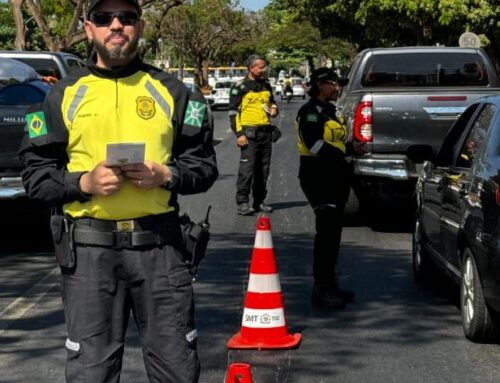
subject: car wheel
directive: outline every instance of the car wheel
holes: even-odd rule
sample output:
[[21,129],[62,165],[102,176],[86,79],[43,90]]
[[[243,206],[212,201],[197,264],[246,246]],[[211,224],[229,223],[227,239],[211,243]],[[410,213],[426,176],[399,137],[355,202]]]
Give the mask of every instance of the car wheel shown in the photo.
[[461,311],[463,328],[466,338],[474,342],[483,343],[488,343],[496,340],[497,336],[497,327],[484,299],[483,291],[476,264],[472,253],[470,249],[466,248],[463,255],[461,275],[460,294]]
[[431,266],[428,252],[425,248],[424,243],[424,239],[422,225],[420,218],[417,213],[414,227],[412,239],[412,257],[413,271],[414,279],[418,282],[423,282],[431,278]]

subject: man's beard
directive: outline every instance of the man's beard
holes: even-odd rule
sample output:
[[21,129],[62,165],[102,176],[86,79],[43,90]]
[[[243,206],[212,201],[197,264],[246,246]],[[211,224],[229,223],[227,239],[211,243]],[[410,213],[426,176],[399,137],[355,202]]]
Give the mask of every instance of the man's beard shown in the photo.
[[111,36],[106,39],[104,43],[99,42],[94,39],[94,46],[97,52],[104,62],[108,63],[109,66],[112,67],[124,65],[133,59],[137,53],[138,49],[139,37],[137,36],[130,40],[128,45],[125,46],[117,45],[112,46],[112,48],[108,49],[105,44],[112,36]]

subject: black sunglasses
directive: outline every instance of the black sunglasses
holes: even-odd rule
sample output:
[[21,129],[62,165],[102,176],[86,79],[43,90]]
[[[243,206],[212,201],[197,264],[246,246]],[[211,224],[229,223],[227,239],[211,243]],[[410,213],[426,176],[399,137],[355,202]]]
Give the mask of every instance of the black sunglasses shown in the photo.
[[139,19],[139,15],[137,13],[129,11],[118,11],[116,12],[93,12],[90,16],[90,21],[98,27],[105,27],[109,26],[116,17],[123,26],[135,26]]

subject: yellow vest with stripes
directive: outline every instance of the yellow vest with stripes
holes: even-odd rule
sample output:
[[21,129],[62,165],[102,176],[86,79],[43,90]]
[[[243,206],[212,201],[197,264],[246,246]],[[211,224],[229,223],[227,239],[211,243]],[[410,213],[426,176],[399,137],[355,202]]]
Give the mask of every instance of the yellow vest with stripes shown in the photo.
[[[102,78],[92,75],[84,76],[79,81],[65,89],[62,106],[62,113],[69,135],[67,150],[69,161],[67,167],[69,172],[90,171],[100,162],[106,159],[106,144],[111,143],[145,143],[145,160],[153,161],[162,164],[167,164],[171,156],[174,137],[174,130],[171,118],[175,111],[174,101],[166,87],[146,73],[140,71],[128,77],[115,79]],[[93,195],[91,200],[83,203],[75,201],[63,205],[65,213],[73,217],[90,217],[115,220],[135,218],[150,215],[165,213],[175,209],[169,205],[170,192],[162,187],[148,190],[140,189],[126,179],[119,193],[109,196]]]

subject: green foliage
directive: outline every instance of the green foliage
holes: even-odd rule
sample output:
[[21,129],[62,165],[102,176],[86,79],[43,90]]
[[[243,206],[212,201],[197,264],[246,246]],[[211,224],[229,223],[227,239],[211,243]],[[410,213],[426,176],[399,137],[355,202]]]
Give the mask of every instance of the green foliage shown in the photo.
[[0,49],[5,50],[9,50],[14,48],[14,42],[16,34],[15,23],[14,25],[13,16],[9,4],[5,3],[0,3]]

